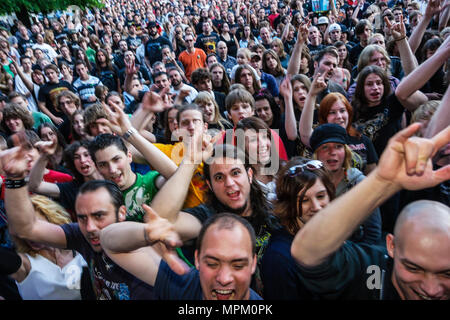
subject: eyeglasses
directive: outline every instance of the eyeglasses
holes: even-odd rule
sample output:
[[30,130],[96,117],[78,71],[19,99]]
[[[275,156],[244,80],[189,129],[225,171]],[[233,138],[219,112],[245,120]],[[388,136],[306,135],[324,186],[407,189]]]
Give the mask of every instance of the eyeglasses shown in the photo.
[[287,174],[288,172],[289,177],[294,177],[305,170],[314,171],[320,169],[324,167],[322,162],[318,160],[311,160],[306,163],[298,165],[296,165],[288,169]]

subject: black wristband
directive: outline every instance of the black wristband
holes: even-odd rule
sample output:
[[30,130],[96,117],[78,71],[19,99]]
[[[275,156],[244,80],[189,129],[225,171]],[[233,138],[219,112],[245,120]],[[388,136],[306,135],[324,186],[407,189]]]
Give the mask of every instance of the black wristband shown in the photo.
[[25,179],[17,180],[5,179],[5,188],[12,189],[20,188],[28,184],[28,180],[27,178],[23,178]]

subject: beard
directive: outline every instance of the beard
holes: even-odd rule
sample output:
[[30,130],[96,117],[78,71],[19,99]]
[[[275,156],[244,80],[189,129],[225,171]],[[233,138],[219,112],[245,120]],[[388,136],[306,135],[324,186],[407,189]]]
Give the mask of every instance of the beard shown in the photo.
[[250,201],[246,200],[243,206],[238,208],[232,208],[223,203],[219,201],[215,195],[213,195],[210,204],[216,209],[217,213],[229,212],[237,215],[242,216],[246,209],[247,209],[249,202]]
[[171,83],[173,87],[178,87],[181,83],[181,81],[177,80],[172,80]]

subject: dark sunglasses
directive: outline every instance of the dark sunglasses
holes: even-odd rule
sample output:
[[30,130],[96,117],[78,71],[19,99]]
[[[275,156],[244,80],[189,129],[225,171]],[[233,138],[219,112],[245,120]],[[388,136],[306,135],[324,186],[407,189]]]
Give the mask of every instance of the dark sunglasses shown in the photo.
[[322,162],[318,160],[311,160],[306,163],[298,165],[296,165],[292,167],[287,170],[289,177],[294,177],[305,170],[305,169],[311,171],[317,170],[322,168],[324,167]]

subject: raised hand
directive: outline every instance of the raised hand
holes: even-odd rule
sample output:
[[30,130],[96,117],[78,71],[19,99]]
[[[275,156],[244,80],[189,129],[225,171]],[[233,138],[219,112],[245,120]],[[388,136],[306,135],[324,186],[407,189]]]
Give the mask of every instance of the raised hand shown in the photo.
[[428,188],[450,179],[450,164],[438,170],[433,170],[432,159],[435,154],[443,147],[450,142],[450,126],[430,139],[421,138],[412,136],[421,128],[421,123],[415,123],[401,131],[391,138],[386,148],[381,157],[378,165],[374,172],[377,177],[383,180],[394,184],[398,187],[410,190],[418,190]]
[[56,141],[39,141],[33,145],[36,147],[42,155],[51,156],[55,154],[56,150],[58,145]]
[[156,113],[164,111],[167,107],[166,102],[164,99],[168,92],[169,92],[170,88],[164,88],[159,94],[155,92],[151,91],[146,92],[143,98],[141,106],[145,111],[152,112]]
[[391,23],[387,16],[384,17],[384,20],[387,26],[391,31],[391,33],[394,38],[394,40],[400,40],[406,38],[406,29],[403,18],[403,15],[400,15],[400,22],[398,23]]
[[311,22],[309,19],[305,24],[301,24],[298,29],[297,40],[297,42],[302,43],[306,43],[308,39],[308,30],[310,26]]
[[124,60],[125,64],[125,73],[128,74],[132,75],[137,73],[138,72],[140,67],[135,65],[135,63],[134,59],[126,59]]
[[292,96],[292,91],[291,78],[288,74],[283,80],[280,85],[280,86],[279,90],[284,99],[290,99]]
[[8,179],[22,179],[26,176],[29,169],[29,164],[30,160],[29,152],[32,147],[26,140],[24,132],[20,132],[12,136],[13,142],[15,147],[1,151],[0,154],[0,165],[4,173]]
[[324,75],[323,75],[319,72],[314,76],[309,93],[310,95],[315,96],[316,96],[326,88],[327,86]]
[[144,204],[142,206],[146,213],[147,219],[145,230],[145,239],[149,245],[156,245],[163,258],[174,272],[180,275],[184,274],[190,269],[178,256],[174,249],[174,248],[182,246],[182,242],[172,223],[171,223],[166,219],[161,218],[152,208]]
[[[183,132],[187,136],[184,136],[182,140],[183,142],[184,152],[183,150],[184,157],[183,161],[190,164],[194,164],[198,165],[207,160],[212,156],[214,145],[222,136],[220,135],[211,136],[210,134],[206,134],[194,132],[193,136],[186,138],[189,134],[187,132]],[[178,131],[180,134],[182,133]]]
[[133,127],[129,119],[128,115],[124,112],[120,106],[116,104],[112,101],[110,101],[110,105],[104,104],[103,106],[108,115],[108,118],[110,123],[109,127],[118,135],[123,136],[127,131]]
[[[441,7],[441,0],[430,0],[427,5],[424,15],[425,18],[430,19],[436,14],[442,10],[445,9]],[[446,6],[450,3],[446,2],[448,3],[444,6]]]

